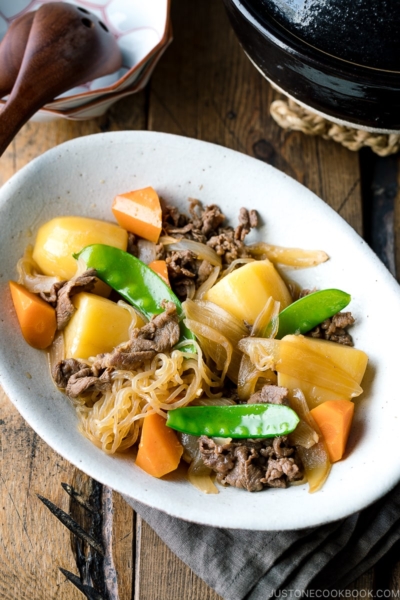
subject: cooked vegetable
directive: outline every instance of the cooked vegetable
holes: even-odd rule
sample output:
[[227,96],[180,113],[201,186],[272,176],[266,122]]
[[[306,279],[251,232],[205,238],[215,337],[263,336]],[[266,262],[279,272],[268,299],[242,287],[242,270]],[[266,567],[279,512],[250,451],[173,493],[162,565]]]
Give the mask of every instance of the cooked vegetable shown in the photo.
[[292,301],[290,294],[284,282],[271,262],[267,260],[250,262],[232,272],[214,285],[203,298],[218,305],[237,318],[250,324],[254,323],[257,317],[270,297],[279,302],[282,309],[287,307]]
[[[300,351],[311,351],[317,354],[322,358],[327,359],[340,371],[347,373],[357,384],[361,384],[368,362],[368,357],[366,353],[358,349],[340,344],[330,341],[301,336],[290,335],[285,337],[282,341],[289,342],[297,346]],[[335,391],[326,381],[324,386],[316,383],[315,379],[305,380],[302,372],[297,372],[297,375],[280,372],[278,374],[278,384],[291,390],[299,388],[302,390],[307,400],[308,405],[312,408],[323,402],[330,400],[350,399],[353,396],[343,391]]]
[[19,277],[18,279],[18,283],[24,286],[29,291],[36,294],[43,292],[49,293],[53,285],[61,280],[60,278],[55,276],[51,277],[46,275],[41,274],[38,266],[32,258],[33,248],[32,246],[28,246],[25,251],[24,256],[17,262],[17,269]]
[[315,266],[328,260],[328,256],[324,251],[316,250],[307,250],[296,248],[290,248],[272,245],[264,242],[258,242],[248,246],[248,249],[251,255],[259,259],[267,258],[272,262],[296,268],[305,268]]
[[339,460],[343,457],[351,427],[354,411],[354,403],[348,400],[334,400],[327,401],[311,410],[311,415],[315,420],[324,438],[331,462],[335,462]]
[[178,467],[183,451],[183,447],[178,440],[176,434],[171,428],[167,427],[165,419],[157,413],[153,413],[144,418],[139,447],[135,464],[142,469],[151,475],[159,478],[173,471]]
[[[150,268],[132,255],[117,248],[101,244],[94,244],[85,248],[75,257],[84,260],[88,268],[94,268],[98,277],[116,291],[128,302],[136,308],[149,319],[153,316],[163,312],[162,302],[167,299],[176,305],[179,318],[183,316],[182,306],[179,300],[166,283]],[[186,327],[182,321],[180,325],[182,339],[194,339],[193,335]]]
[[159,197],[155,190],[151,187],[147,187],[142,189],[129,192],[118,195],[114,200],[112,207],[113,214],[121,227],[143,238],[152,242],[157,243],[161,232],[162,224],[162,212]]
[[206,356],[210,356],[215,363],[217,370],[222,371],[221,375],[220,384],[224,381],[225,377],[232,362],[233,351],[233,347],[230,341],[221,333],[217,330],[206,325],[186,318],[184,322],[190,331],[192,331],[198,340]]
[[209,276],[200,286],[196,291],[194,296],[194,300],[201,300],[205,295],[210,288],[214,285],[217,280],[219,276],[220,271],[220,267],[214,266]]
[[227,438],[263,438],[280,436],[289,434],[297,426],[299,419],[292,409],[284,405],[268,404],[255,404],[251,405],[211,406],[188,407],[169,411],[166,425],[182,432],[198,436],[203,435]]
[[331,390],[346,398],[350,398],[360,395],[363,391],[357,381],[343,369],[339,367],[328,357],[313,351],[307,344],[302,345],[289,338],[298,338],[302,336],[287,336],[284,340],[253,338],[249,337],[240,341],[238,345],[241,350],[250,356],[251,360],[259,370],[266,370],[271,368],[277,371],[305,381],[311,384]]
[[309,294],[286,307],[279,315],[279,329],[276,338],[280,339],[289,334],[306,333],[325,320],[339,312],[349,304],[351,296],[345,292],[337,289],[326,289]]
[[319,436],[313,428],[304,420],[300,419],[299,423],[295,430],[290,434],[289,439],[290,445],[295,446],[301,446],[308,449],[315,445],[319,440]]
[[201,260],[206,260],[215,266],[221,266],[222,263],[221,258],[213,249],[205,244],[184,238],[180,240],[169,236],[165,236],[160,238],[159,242],[167,246],[168,251],[173,250],[179,251],[188,250],[192,252]]
[[206,467],[202,458],[197,437],[182,433],[178,433],[177,436],[183,447],[184,451],[182,457],[182,459],[190,464],[187,474],[189,482],[200,491],[207,494],[215,494],[219,493],[218,489],[213,482],[211,477],[212,471],[209,467]]
[[21,285],[11,280],[9,283],[12,299],[23,336],[27,343],[35,348],[40,349],[46,348],[52,343],[56,330],[56,320],[55,309],[35,294],[27,290]]
[[136,242],[137,249],[137,253],[138,254],[134,253],[141,261],[148,265],[152,262],[156,260],[157,252],[157,245],[154,243],[144,239],[140,238]]
[[[267,379],[269,383],[276,383],[276,375],[272,370],[267,373],[264,371],[258,371],[247,354],[243,354],[241,360],[238,378],[238,386],[237,390],[240,401],[246,400],[254,393],[258,381],[260,377]],[[260,314],[258,316],[252,328],[250,335],[253,337],[268,337],[273,338],[276,336],[278,319],[276,318],[279,312],[279,303],[274,301],[271,297],[267,302]]]
[[158,274],[169,287],[171,287],[169,281],[167,265],[165,260],[154,260],[148,265],[154,272]]
[[306,423],[318,436],[318,441],[314,444],[309,445],[306,447],[299,445],[297,449],[303,464],[309,486],[309,493],[317,492],[322,486],[326,480],[331,469],[331,464],[326,444],[317,424],[311,414],[304,396],[301,390],[294,390],[290,397],[291,405],[300,418],[300,423]]
[[192,330],[198,338],[205,354],[211,357],[216,364],[219,370],[223,370],[226,361],[227,374],[232,381],[237,382],[237,380],[242,354],[237,348],[237,342],[248,334],[248,330],[242,322],[215,304],[202,300],[187,300],[181,305],[187,317],[187,324],[190,330]]
[[45,275],[57,276],[66,280],[70,279],[75,275],[77,267],[73,254],[78,252],[87,245],[99,243],[126,250],[128,238],[127,232],[114,224],[103,221],[88,218],[71,216],[55,218],[41,226],[38,232],[33,252],[33,259]]
[[77,309],[64,330],[65,358],[74,358],[87,359],[98,354],[110,352],[118,345],[129,340],[129,331],[132,321],[132,314],[126,309],[112,301],[90,293],[83,292],[73,297],[73,304]]

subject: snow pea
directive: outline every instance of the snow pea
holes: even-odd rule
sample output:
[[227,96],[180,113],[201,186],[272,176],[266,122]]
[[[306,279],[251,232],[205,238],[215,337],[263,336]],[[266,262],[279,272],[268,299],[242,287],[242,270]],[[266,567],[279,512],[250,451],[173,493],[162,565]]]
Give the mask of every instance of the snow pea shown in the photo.
[[351,300],[351,296],[346,292],[336,289],[327,289],[325,290],[317,291],[307,295],[291,304],[282,311],[279,315],[279,326],[276,338],[280,339],[289,334],[302,334],[309,331],[328,318],[333,316],[347,306]]
[[[162,302],[166,300],[174,303],[180,320],[181,340],[191,340],[195,339],[194,335],[184,324],[182,320],[184,316],[182,306],[179,300],[167,284],[151,269],[144,263],[129,253],[111,246],[100,244],[92,244],[73,256],[77,259],[82,259],[88,268],[94,268],[98,277],[121,295],[128,303],[132,305],[148,318],[163,312]],[[184,346],[190,351],[194,351],[194,346]]]
[[206,435],[211,437],[234,438],[266,438],[287,435],[295,429],[299,421],[297,414],[289,407],[283,405],[269,404],[252,404],[250,405],[211,406],[188,407],[175,409],[168,412],[166,425],[178,431],[195,436]]

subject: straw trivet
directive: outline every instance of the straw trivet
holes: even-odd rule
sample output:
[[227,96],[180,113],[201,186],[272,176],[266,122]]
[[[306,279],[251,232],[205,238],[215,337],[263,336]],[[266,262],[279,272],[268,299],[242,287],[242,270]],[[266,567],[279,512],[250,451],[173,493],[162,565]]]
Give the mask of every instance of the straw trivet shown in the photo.
[[370,147],[373,152],[383,157],[396,153],[400,150],[400,134],[388,134],[374,133],[333,123],[326,119],[297,104],[294,100],[290,99],[273,101],[270,108],[271,114],[275,121],[284,129],[301,131],[308,135],[317,135],[321,136],[325,139],[331,139],[341,144],[352,151],[357,151],[364,147]]

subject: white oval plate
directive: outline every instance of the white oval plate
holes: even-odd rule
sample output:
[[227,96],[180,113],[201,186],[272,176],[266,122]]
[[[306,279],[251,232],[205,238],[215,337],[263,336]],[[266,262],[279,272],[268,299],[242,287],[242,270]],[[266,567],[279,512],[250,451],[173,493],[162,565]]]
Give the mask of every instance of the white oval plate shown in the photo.
[[[400,313],[400,287],[362,239],[328,206],[300,184],[262,162],[219,146],[171,135],[148,132],[114,132],[75,139],[51,150],[29,164],[0,189],[1,255],[0,295],[0,383],[24,418],[53,449],[95,479],[130,497],[180,518],[212,526],[264,530],[303,528],[339,519],[370,504],[394,486],[400,479],[398,448],[400,405],[398,394],[398,356],[393,343],[396,319]],[[251,494],[234,488],[221,488],[219,495],[203,495],[186,481],[173,476],[160,480],[152,478],[135,466],[131,456],[107,456],[78,433],[76,416],[68,399],[55,389],[49,375],[45,353],[32,349],[22,339],[11,303],[7,280],[16,278],[15,266],[27,244],[33,243],[37,229],[42,223],[58,215],[81,215],[112,220],[111,203],[116,193],[152,185],[166,200],[184,208],[189,197],[197,197],[206,204],[217,203],[234,224],[240,207],[257,208],[262,218],[262,226],[253,237],[280,245],[326,250],[331,260],[317,268],[295,272],[295,279],[309,287],[338,287],[352,294],[351,310],[358,321],[352,331],[356,347],[368,352],[370,360],[363,384],[364,394],[356,403],[356,414],[346,459],[334,466],[327,482],[320,492],[310,495],[304,485],[283,490],[273,489]],[[381,456],[380,448],[385,445],[385,461]]]

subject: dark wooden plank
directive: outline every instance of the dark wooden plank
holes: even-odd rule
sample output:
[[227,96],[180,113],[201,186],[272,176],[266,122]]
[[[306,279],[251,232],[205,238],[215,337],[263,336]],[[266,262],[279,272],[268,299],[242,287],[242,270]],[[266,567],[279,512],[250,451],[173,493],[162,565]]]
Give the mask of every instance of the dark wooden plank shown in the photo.
[[[385,158],[380,158],[367,151],[363,151],[362,156],[364,215],[366,234],[366,239],[372,248],[394,276],[400,281],[400,156],[396,155]],[[397,598],[400,588],[400,564],[399,555],[400,543],[396,543],[390,551],[376,565],[375,597],[389,597],[392,592]]]

